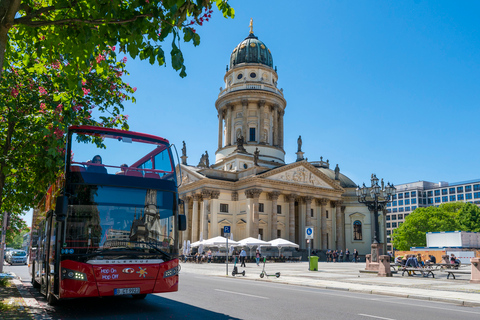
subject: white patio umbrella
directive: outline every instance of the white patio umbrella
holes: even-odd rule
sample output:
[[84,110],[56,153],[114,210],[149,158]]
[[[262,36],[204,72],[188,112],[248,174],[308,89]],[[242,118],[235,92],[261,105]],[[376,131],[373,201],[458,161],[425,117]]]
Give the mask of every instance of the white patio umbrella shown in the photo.
[[249,237],[239,241],[239,245],[248,247],[250,252],[250,256],[252,256],[252,251],[253,247],[264,246],[268,246],[272,245],[268,242],[255,238],[251,237]]
[[[203,243],[206,246],[218,246],[222,247],[226,246],[226,244],[227,238],[221,236],[217,236],[209,239],[204,240]],[[233,240],[230,240],[229,238],[228,243],[230,245],[238,245],[238,242]]]
[[282,238],[278,238],[267,242],[271,244],[271,246],[277,247],[279,251],[279,255],[280,257],[281,249],[281,248],[290,247],[298,248],[299,246],[299,245],[289,241]]
[[185,254],[190,255],[191,251],[191,245],[190,240],[187,240],[187,253]]

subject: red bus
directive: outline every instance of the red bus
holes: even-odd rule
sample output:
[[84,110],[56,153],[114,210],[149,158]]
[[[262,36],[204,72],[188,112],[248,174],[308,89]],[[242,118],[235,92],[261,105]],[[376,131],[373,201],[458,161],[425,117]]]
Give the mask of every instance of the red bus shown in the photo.
[[47,298],[49,305],[66,298],[130,295],[140,300],[150,293],[178,291],[179,251],[179,231],[185,230],[186,220],[184,215],[179,215],[177,178],[170,144],[166,139],[136,132],[89,126],[74,126],[69,128],[67,138],[67,155],[64,173],[48,191],[33,212],[30,260],[29,266],[33,286],[38,288]]

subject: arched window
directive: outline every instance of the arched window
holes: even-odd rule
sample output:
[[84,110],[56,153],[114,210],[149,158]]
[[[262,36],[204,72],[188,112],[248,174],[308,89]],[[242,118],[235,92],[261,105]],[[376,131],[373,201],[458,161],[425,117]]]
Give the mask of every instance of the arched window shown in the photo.
[[354,240],[362,240],[362,223],[358,220],[353,223],[353,226]]

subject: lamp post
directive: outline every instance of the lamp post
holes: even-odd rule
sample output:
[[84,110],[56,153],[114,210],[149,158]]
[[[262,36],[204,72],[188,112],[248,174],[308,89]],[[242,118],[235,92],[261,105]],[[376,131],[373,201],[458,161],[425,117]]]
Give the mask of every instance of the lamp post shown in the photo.
[[377,257],[380,255],[378,251],[380,242],[379,239],[379,224],[378,217],[379,211],[383,211],[387,203],[391,201],[396,192],[396,188],[391,184],[389,183],[385,186],[382,178],[380,186],[378,183],[379,180],[374,173],[371,178],[371,187],[366,187],[364,182],[362,187],[357,186],[356,193],[359,202],[365,204],[371,212],[372,210],[374,214],[374,239],[372,245],[372,261],[377,263]]

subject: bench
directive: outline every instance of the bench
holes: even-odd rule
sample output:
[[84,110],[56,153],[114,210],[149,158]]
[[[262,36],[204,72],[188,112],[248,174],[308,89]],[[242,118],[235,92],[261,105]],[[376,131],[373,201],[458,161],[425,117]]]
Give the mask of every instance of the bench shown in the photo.
[[435,277],[434,271],[437,271],[437,269],[429,268],[419,268],[409,267],[405,267],[401,269],[399,269],[403,271],[402,274],[403,277],[406,271],[409,276],[413,275],[411,273],[416,271],[421,273],[423,277],[428,277],[430,274],[434,279]]
[[454,280],[455,279],[455,274],[462,274],[471,275],[471,270],[459,269],[444,269],[443,272],[447,273],[447,279],[449,279],[449,276],[452,275]]

